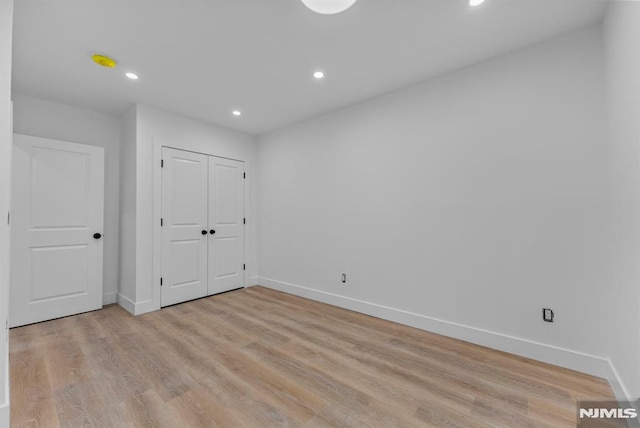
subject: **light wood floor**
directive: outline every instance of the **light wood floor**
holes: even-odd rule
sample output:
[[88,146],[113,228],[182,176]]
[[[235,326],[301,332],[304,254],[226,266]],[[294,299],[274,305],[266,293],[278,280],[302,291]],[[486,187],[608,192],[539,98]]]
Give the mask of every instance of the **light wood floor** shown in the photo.
[[600,379],[259,287],[254,287],[178,305],[134,318],[115,304],[102,310],[15,329],[10,331],[11,413],[13,427],[211,427],[321,426],[330,427],[502,427],[575,427],[576,399],[614,399],[607,381]]

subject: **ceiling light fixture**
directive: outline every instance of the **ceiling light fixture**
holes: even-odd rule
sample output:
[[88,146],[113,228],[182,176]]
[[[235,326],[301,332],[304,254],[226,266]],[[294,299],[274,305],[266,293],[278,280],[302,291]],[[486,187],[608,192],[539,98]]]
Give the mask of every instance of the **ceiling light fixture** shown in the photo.
[[336,14],[344,11],[350,8],[357,0],[301,0],[303,4],[316,13],[328,15],[332,14]]
[[486,0],[469,0],[469,5],[472,6],[477,6],[483,3]]
[[313,73],[313,77],[318,80],[324,78],[324,72],[320,71],[317,71]]
[[116,61],[111,58],[107,56],[98,54],[94,54],[92,57],[93,61],[99,65],[108,68],[113,68],[117,65]]
[[136,74],[131,72],[128,72],[124,74],[126,77],[132,80],[136,80],[140,77]]
[[242,115],[242,112],[238,110],[234,110],[233,109],[232,114],[237,117]]

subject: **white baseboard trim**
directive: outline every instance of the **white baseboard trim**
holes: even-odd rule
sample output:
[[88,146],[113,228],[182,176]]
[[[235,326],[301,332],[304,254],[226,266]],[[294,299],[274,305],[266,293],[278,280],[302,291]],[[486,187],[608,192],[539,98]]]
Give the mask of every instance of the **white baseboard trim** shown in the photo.
[[126,310],[135,316],[154,311],[161,308],[155,306],[157,305],[151,300],[140,302],[134,302],[119,292],[117,295],[117,303]]
[[135,303],[121,293],[117,293],[117,303],[123,308],[132,314],[135,314]]
[[608,369],[606,377],[607,378],[614,393],[618,401],[634,401],[638,399],[638,397],[632,397],[629,392],[621,378],[613,363],[609,360],[607,360],[608,364],[607,369]]
[[135,310],[134,315],[139,315],[154,311],[161,309],[153,300],[149,300],[145,301],[139,302],[135,304]]
[[112,304],[117,302],[117,297],[116,292],[108,292],[103,294],[103,301],[102,299],[103,305],[105,305]]
[[10,425],[10,407],[8,403],[1,406],[0,407],[0,427],[9,427]]
[[501,334],[398,309],[372,303],[318,290],[263,277],[258,277],[258,284],[266,287],[340,307],[450,337],[555,365],[586,373],[595,376],[609,379],[611,366],[608,360],[591,355],[541,343]]
[[245,287],[249,287],[254,286],[258,284],[259,277],[257,276],[252,276],[248,278],[248,285]]
[[[0,379],[2,379],[0,386],[4,391],[2,402],[0,402],[0,427],[5,428],[10,427],[10,377],[8,355],[8,341],[2,352],[7,352],[3,357],[3,367],[0,367]],[[5,340],[4,336],[1,340]]]

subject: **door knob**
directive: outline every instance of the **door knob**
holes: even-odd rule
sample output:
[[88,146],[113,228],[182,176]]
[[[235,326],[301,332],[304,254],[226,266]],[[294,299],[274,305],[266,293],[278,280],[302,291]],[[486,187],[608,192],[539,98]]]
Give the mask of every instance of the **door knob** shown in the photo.
[[215,234],[216,233],[215,230],[212,229],[208,232],[211,234]]
[[202,235],[206,235],[207,233],[207,231],[205,230],[203,230],[201,231]]
[[96,240],[101,238],[103,236],[99,233],[94,233],[93,236],[94,240],[95,238]]

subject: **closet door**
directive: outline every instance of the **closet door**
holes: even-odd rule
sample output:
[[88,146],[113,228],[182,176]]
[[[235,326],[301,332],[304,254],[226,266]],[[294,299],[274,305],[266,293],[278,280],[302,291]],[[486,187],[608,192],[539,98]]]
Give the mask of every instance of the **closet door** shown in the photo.
[[162,280],[161,305],[165,306],[205,296],[207,295],[207,249],[209,238],[207,227],[208,175],[208,156],[190,152],[168,148],[162,148],[163,165],[162,174]]
[[244,162],[210,156],[209,161],[209,225],[210,233],[208,254],[209,262],[208,293],[209,295],[244,287]]

